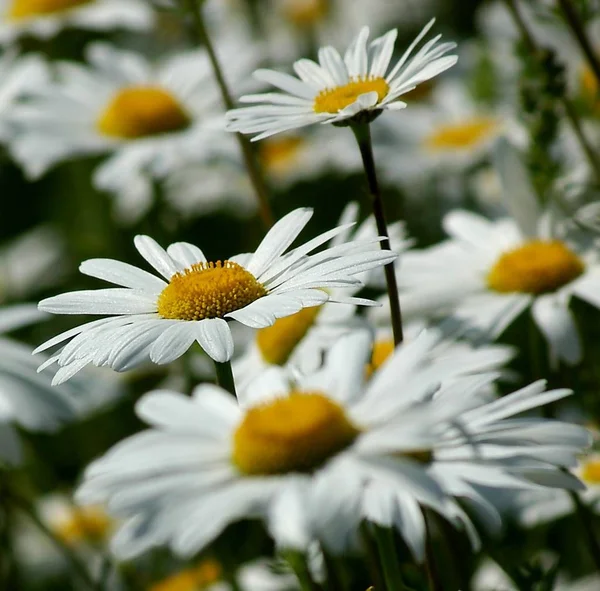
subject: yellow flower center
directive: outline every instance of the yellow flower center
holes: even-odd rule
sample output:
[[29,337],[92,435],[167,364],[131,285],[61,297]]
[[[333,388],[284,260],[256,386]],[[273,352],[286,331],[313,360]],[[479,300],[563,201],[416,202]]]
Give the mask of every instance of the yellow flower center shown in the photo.
[[343,408],[320,392],[307,392],[293,391],[287,396],[250,409],[234,433],[233,462],[242,473],[249,475],[271,475],[295,472],[310,472],[350,445],[359,434],[359,429],[353,425],[344,412]]
[[197,566],[189,568],[170,576],[163,580],[151,586],[148,591],[199,591],[206,588],[220,580],[222,573],[222,569],[220,565],[217,561],[210,559],[206,559]]
[[394,351],[395,347],[394,343],[392,339],[385,339],[374,342],[373,346],[371,359],[366,368],[367,377],[369,377],[383,365],[387,359],[391,356]]
[[135,139],[165,133],[179,131],[188,127],[191,122],[191,118],[179,102],[168,92],[162,88],[150,86],[134,86],[121,89],[110,101],[97,122],[98,131],[105,135],[123,139]]
[[421,102],[425,101],[430,98],[432,94],[435,87],[432,80],[428,80],[423,82],[419,84],[412,90],[402,95],[401,99],[408,103]]
[[67,11],[95,0],[13,0],[7,13],[9,19],[17,20],[53,14]]
[[86,507],[73,507],[68,518],[59,520],[51,526],[57,537],[67,544],[72,545],[84,542],[92,542],[96,543],[104,541],[112,528],[112,523],[110,519],[100,507],[96,506],[90,506]]
[[517,248],[501,255],[488,274],[487,279],[488,286],[495,291],[503,293],[518,292],[538,295],[555,291],[574,280],[584,272],[585,266],[581,259],[562,242],[556,240],[552,241],[532,240]]
[[355,102],[360,95],[371,92],[376,92],[378,96],[378,102],[384,99],[389,91],[389,87],[385,79],[381,77],[369,77],[367,78],[355,78],[345,85],[330,89],[323,90],[315,97],[313,108],[314,112],[319,113],[336,113]]
[[294,162],[300,150],[305,142],[302,138],[296,137],[274,137],[261,142],[259,146],[259,156],[264,168],[274,173],[281,173],[286,171]]
[[324,18],[327,14],[329,8],[329,4],[328,0],[290,0],[284,4],[284,14],[290,22],[299,27],[307,28],[313,26]]
[[586,66],[580,71],[580,90],[581,96],[587,108],[596,116],[600,116],[600,87],[597,79],[592,69]]
[[581,473],[581,477],[584,482],[588,484],[595,485],[600,485],[600,459],[590,460],[584,461],[582,466]]
[[292,315],[279,319],[271,326],[257,330],[257,344],[264,361],[273,365],[284,365],[288,360],[296,347],[305,336],[315,321],[321,309],[320,305],[303,309]]
[[495,136],[499,130],[500,126],[495,118],[479,116],[456,124],[443,125],[425,138],[424,143],[425,147],[430,151],[436,152],[449,151],[468,149],[475,147],[482,142]]
[[218,262],[195,263],[183,272],[175,274],[158,297],[157,310],[160,316],[167,319],[176,319],[194,321],[212,318],[223,318],[226,314],[243,308],[268,293],[249,271],[232,261]]

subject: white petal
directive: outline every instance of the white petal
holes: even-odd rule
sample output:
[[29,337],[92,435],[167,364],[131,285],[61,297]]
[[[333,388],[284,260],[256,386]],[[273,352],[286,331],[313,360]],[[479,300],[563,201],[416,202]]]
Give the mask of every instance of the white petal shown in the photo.
[[233,355],[234,347],[233,339],[229,328],[226,321],[218,318],[206,319],[194,323],[194,328],[196,335],[196,339],[205,352],[215,361],[221,363],[229,361]]
[[197,263],[206,262],[207,259],[201,249],[191,244],[183,242],[179,242],[170,245],[167,249],[167,254],[172,258],[176,260],[186,268],[188,268]]
[[134,239],[134,244],[144,259],[162,275],[168,280],[175,274],[184,269],[184,267],[178,266],[162,247],[151,237],[143,235],[137,235]]
[[80,272],[90,276],[104,280],[117,285],[139,290],[146,290],[153,294],[160,293],[167,284],[157,277],[147,272],[132,265],[119,261],[108,259],[92,259],[82,262],[79,268]]
[[149,352],[151,360],[155,363],[161,365],[170,363],[185,353],[196,340],[196,331],[195,327],[192,323],[184,321],[175,321],[177,322],[165,330],[156,340],[151,347]]
[[57,314],[106,314],[110,315],[127,314],[140,314],[156,312],[156,297],[138,290],[122,288],[108,288],[110,289],[76,291],[63,294],[42,300],[39,304],[39,309]]

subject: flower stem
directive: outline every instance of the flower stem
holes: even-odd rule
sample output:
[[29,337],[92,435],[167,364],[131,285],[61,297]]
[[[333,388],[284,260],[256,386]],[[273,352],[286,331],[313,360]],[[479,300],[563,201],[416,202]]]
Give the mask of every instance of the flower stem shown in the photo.
[[436,563],[432,540],[431,529],[431,513],[425,509],[423,511],[423,516],[425,521],[426,537],[426,553],[425,570],[428,581],[429,591],[443,591],[443,587]]
[[222,388],[226,390],[231,393],[235,397],[237,397],[234,379],[231,366],[231,362],[227,361],[228,362],[221,363],[214,361],[216,376],[217,384]]
[[[220,90],[223,102],[227,110],[231,110],[235,106],[227,83],[204,21],[202,13],[201,0],[183,0],[192,18],[196,35],[199,43],[205,47],[213,70],[216,81]],[[266,183],[255,154],[248,139],[242,133],[235,133],[237,138],[246,168],[258,202],[261,220],[266,228],[270,228],[274,222],[274,217],[269,204],[269,198]]]
[[377,548],[385,582],[386,591],[408,591],[409,588],[403,583],[402,574],[396,547],[394,541],[394,531],[390,528],[385,528],[375,525],[370,529],[372,529]]
[[[575,107],[567,96],[563,96],[561,100],[565,113],[581,146],[598,181],[600,181],[600,160],[594,148],[587,139]],[[527,49],[533,53],[539,53],[539,48],[535,39],[524,19],[517,4],[516,0],[506,0],[507,6],[520,32]]]
[[569,493],[580,521],[586,537],[589,553],[595,565],[598,572],[600,572],[600,544],[593,529],[592,523],[590,520],[592,516],[587,508],[584,504],[579,496],[576,492],[570,491]]
[[320,587],[312,578],[306,562],[306,557],[301,552],[291,551],[284,552],[284,558],[294,572],[298,580],[301,591],[321,591]]
[[21,509],[36,526],[61,552],[74,572],[86,586],[89,589],[93,591],[105,591],[102,582],[94,580],[85,565],[72,550],[69,546],[56,536],[38,516],[33,507],[25,500],[11,495],[11,499]]
[[559,3],[566,20],[586,57],[599,85],[600,85],[600,61],[588,37],[584,24],[571,0],[559,0]]
[[[389,234],[385,217],[383,202],[376,174],[376,169],[374,160],[370,128],[368,123],[359,123],[351,126],[359,147],[363,163],[371,197],[373,212],[379,236],[384,238],[380,243],[382,249],[390,250]],[[402,319],[394,261],[384,266],[387,289],[390,306],[391,318],[394,341],[396,346],[403,341],[403,332]]]

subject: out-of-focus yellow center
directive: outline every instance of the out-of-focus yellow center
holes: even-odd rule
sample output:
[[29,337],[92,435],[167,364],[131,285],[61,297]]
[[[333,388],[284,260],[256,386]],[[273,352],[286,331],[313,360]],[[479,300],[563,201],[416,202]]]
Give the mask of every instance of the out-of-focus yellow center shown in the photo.
[[426,100],[430,98],[433,92],[434,84],[432,80],[428,80],[423,82],[419,84],[412,90],[402,95],[401,100],[402,100],[408,103],[421,102]]
[[468,150],[495,136],[500,128],[498,121],[490,117],[479,116],[458,123],[443,125],[438,128],[425,138],[424,143],[426,149],[433,152],[438,152],[460,150]]
[[574,280],[584,272],[585,266],[581,259],[562,242],[557,240],[549,241],[533,240],[501,255],[488,274],[487,283],[492,290],[503,293],[518,292],[538,295],[555,291]]
[[100,116],[97,122],[97,128],[103,135],[124,139],[135,139],[154,135],[183,130],[189,126],[191,122],[190,116],[179,102],[167,91],[159,87],[149,86],[133,86],[121,89],[110,101]]
[[170,282],[158,296],[157,309],[160,316],[167,319],[176,319],[194,321],[212,318],[223,318],[226,314],[242,308],[267,294],[266,288],[248,271],[233,261],[196,263],[186,270],[171,277]]
[[73,507],[70,512],[67,518],[62,518],[50,526],[57,537],[67,544],[72,545],[85,542],[99,543],[106,539],[112,528],[112,522],[105,512],[99,506],[89,506],[85,507]]
[[273,365],[284,365],[288,360],[296,347],[305,336],[315,321],[321,309],[319,306],[305,308],[294,314],[277,320],[273,325],[258,330],[257,337],[257,345],[264,361]]
[[344,85],[335,88],[322,90],[315,98],[313,108],[314,112],[319,113],[336,113],[355,102],[360,95],[371,92],[376,92],[378,96],[378,102],[384,99],[390,90],[386,80],[382,77],[356,78]]
[[580,87],[581,95],[585,103],[586,107],[590,109],[594,115],[600,117],[600,86],[596,77],[592,69],[586,66],[587,67],[582,68],[580,75]]
[[222,574],[222,569],[220,564],[216,560],[206,559],[198,565],[184,570],[168,577],[161,581],[152,585],[148,591],[200,591],[219,581]]
[[600,485],[600,459],[596,458],[592,460],[584,461],[581,470],[581,477],[584,482],[588,484],[595,485]]
[[10,3],[7,15],[8,19],[18,20],[64,12],[69,10],[94,1],[95,0],[14,0]]
[[359,429],[353,425],[346,415],[342,407],[319,391],[311,392],[294,391],[287,396],[250,409],[234,433],[233,450],[233,462],[242,473],[249,475],[270,475],[294,472],[310,472],[350,445],[359,434]]
[[368,363],[366,369],[367,377],[369,377],[381,367],[394,351],[395,347],[394,343],[392,339],[377,340],[373,345],[372,353],[370,363]]
[[284,172],[292,166],[295,161],[298,154],[305,142],[302,138],[296,137],[273,137],[267,139],[260,143],[259,148],[259,154],[261,162],[266,170],[276,174]]
[[329,7],[329,0],[288,0],[284,3],[283,12],[285,16],[290,22],[299,27],[307,28],[313,26],[322,20],[327,14]]

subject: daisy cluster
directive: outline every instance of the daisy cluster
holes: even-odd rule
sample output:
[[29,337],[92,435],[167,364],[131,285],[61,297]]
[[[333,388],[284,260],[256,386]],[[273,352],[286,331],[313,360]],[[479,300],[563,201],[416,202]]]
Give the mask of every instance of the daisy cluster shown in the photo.
[[474,8],[456,0],[0,0],[0,166],[7,213],[0,220],[0,591],[75,589],[95,591],[582,591],[600,590],[600,346],[600,6],[572,0],[495,0]]

